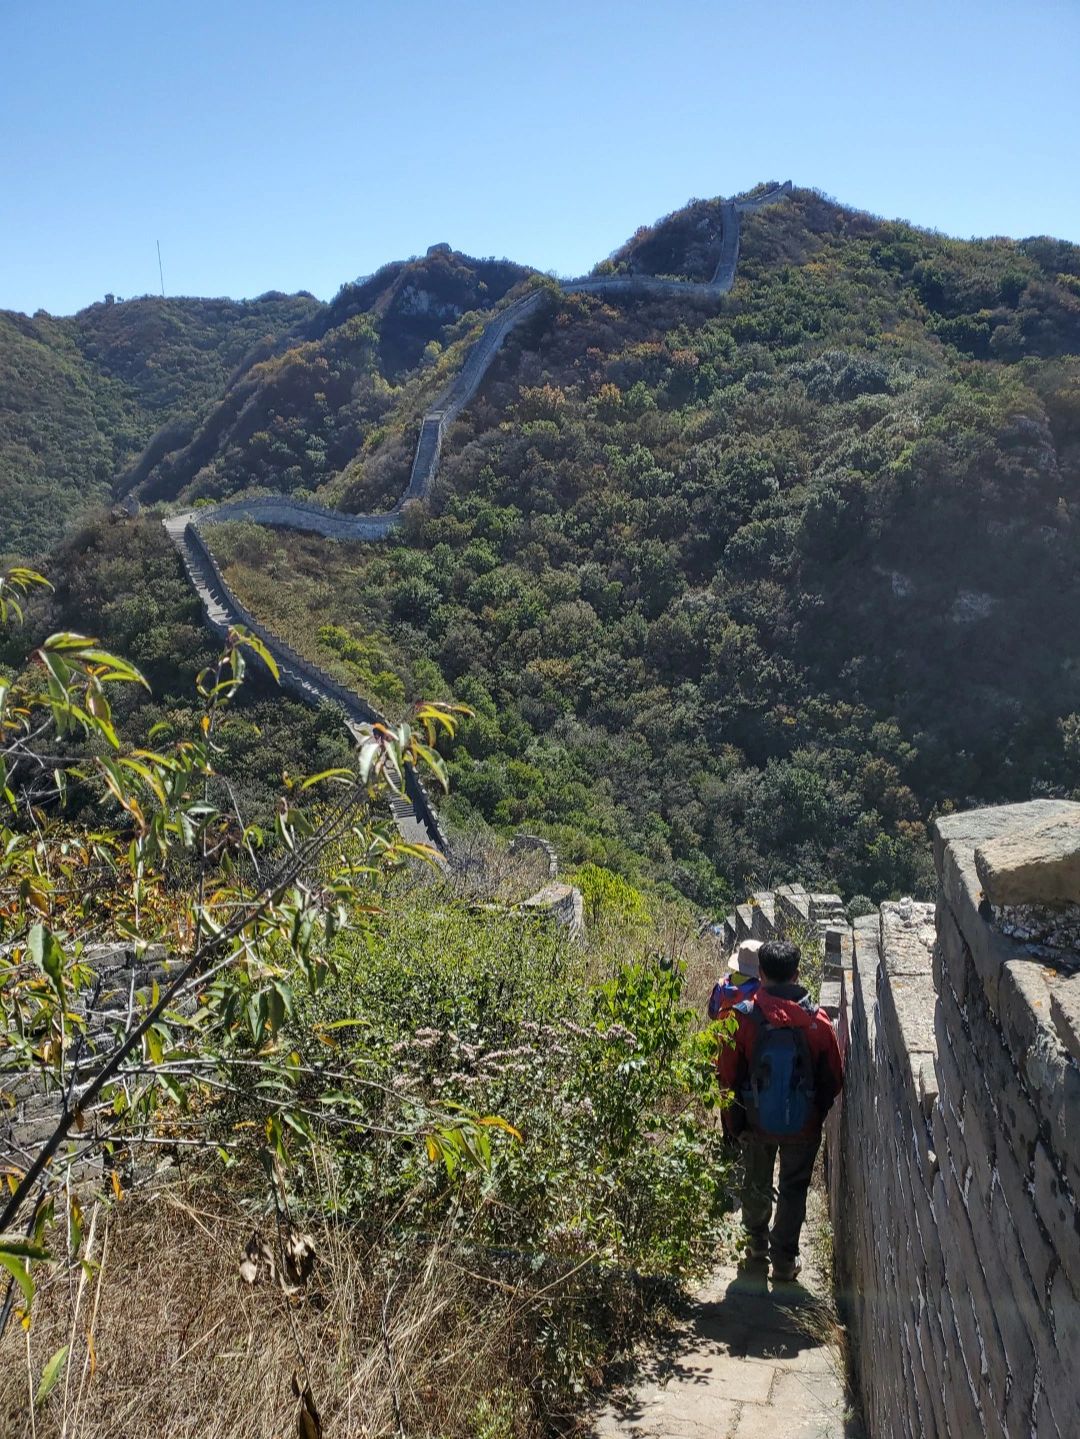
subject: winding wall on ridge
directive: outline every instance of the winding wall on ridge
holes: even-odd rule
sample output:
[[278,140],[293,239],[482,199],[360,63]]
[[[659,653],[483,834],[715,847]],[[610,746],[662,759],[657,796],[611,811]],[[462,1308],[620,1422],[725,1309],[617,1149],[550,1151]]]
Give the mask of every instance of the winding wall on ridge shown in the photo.
[[[423,417],[408,484],[394,508],[382,514],[351,515],[314,503],[274,495],[225,502],[169,517],[164,525],[202,602],[208,625],[222,635],[234,622],[246,626],[262,640],[278,664],[283,686],[310,703],[333,703],[343,711],[350,728],[384,719],[376,710],[255,621],[230,590],[201,530],[205,524],[241,519],[342,540],[378,541],[400,525],[405,504],[430,496],[447,430],[474,396],[508,335],[541,308],[548,292],[542,285],[510,303],[485,325],[458,372]],[[588,277],[562,282],[563,292],[645,296],[692,295],[706,297],[725,295],[733,286],[738,259],[741,215],[781,200],[792,192],[790,180],[756,197],[722,201],[720,256],[710,282],[679,281],[638,275]],[[421,839],[446,854],[448,848],[429,798],[414,773],[410,772],[409,805],[396,801],[395,820],[407,839]]]

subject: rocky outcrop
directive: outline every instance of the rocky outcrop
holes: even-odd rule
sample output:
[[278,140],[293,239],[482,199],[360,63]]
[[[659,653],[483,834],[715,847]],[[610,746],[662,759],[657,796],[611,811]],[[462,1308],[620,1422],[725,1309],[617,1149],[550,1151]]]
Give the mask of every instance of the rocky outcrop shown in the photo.
[[843,971],[839,1030],[846,1057],[845,1095],[830,1122],[828,1169],[838,1275],[855,1344],[855,1367],[871,1439],[985,1435],[1001,1439],[1062,1439],[1076,1432],[1080,1378],[1075,1362],[1080,1322],[1080,954],[1012,937],[982,890],[977,853],[1011,853],[1038,829],[1080,835],[1080,805],[1043,801],[946,816],[934,824],[939,887],[937,907],[903,901],[855,923],[851,961]]

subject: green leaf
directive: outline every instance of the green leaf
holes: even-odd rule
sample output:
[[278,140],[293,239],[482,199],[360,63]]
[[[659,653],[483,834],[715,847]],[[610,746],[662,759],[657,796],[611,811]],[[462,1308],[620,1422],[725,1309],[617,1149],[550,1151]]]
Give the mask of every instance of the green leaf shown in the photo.
[[45,640],[44,649],[51,651],[81,650],[87,646],[94,645],[96,641],[87,636],[72,632],[56,632]]
[[102,681],[114,681],[136,683],[140,684],[149,691],[149,684],[139,670],[132,664],[106,651],[95,648],[88,648],[78,656],[86,663],[102,667],[104,671],[98,673],[97,678]]
[[284,1109],[280,1114],[283,1123],[301,1137],[309,1141],[313,1138],[311,1127],[305,1116]]
[[64,1345],[53,1354],[44,1367],[34,1400],[35,1406],[40,1406],[55,1386],[62,1374],[69,1352],[69,1345]]
[[240,627],[234,627],[232,632],[238,642],[248,647],[262,660],[276,681],[280,681],[280,675],[277,663],[263,641],[249,631]]
[[35,924],[30,930],[28,944],[31,957],[48,977],[61,1000],[64,994],[63,970],[65,957],[62,949],[52,932],[41,924]]
[[19,1238],[10,1238],[0,1237],[0,1254],[7,1254],[14,1255],[24,1258],[48,1260],[49,1256],[44,1246],[39,1243]]
[[156,1065],[163,1063],[164,1049],[162,1038],[155,1027],[151,1027],[144,1036],[144,1040],[149,1058]]
[[8,1270],[22,1291],[26,1305],[29,1306],[32,1302],[35,1290],[34,1282],[24,1261],[19,1257],[0,1248],[0,1265]]
[[300,785],[300,790],[305,790],[324,780],[332,778],[342,778],[346,780],[352,780],[354,776],[353,772],[346,768],[331,768],[307,777]]

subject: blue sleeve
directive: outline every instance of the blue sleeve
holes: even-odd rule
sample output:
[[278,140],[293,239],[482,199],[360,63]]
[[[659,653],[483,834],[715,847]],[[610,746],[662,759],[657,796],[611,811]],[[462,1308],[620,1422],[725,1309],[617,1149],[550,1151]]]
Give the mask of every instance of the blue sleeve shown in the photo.
[[724,999],[725,983],[717,981],[710,994],[707,1007],[708,1018],[715,1021],[720,1015]]

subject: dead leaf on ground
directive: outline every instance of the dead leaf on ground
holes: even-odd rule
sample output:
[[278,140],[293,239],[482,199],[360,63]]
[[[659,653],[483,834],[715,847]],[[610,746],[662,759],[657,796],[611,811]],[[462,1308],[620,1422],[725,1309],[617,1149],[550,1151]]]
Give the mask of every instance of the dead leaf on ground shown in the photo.
[[263,1241],[257,1229],[252,1234],[245,1247],[244,1256],[239,1265],[240,1276],[248,1285],[253,1285],[257,1282],[262,1264],[267,1264],[270,1279],[275,1278],[275,1266],[272,1251]]
[[317,1258],[316,1248],[311,1236],[288,1227],[284,1232],[282,1238],[283,1265],[284,1269],[283,1286],[287,1283],[294,1287],[300,1287],[305,1284],[313,1269]]
[[292,1379],[292,1390],[298,1401],[297,1412],[297,1439],[322,1439],[322,1423],[309,1384],[305,1384],[302,1390],[298,1375],[294,1372]]

